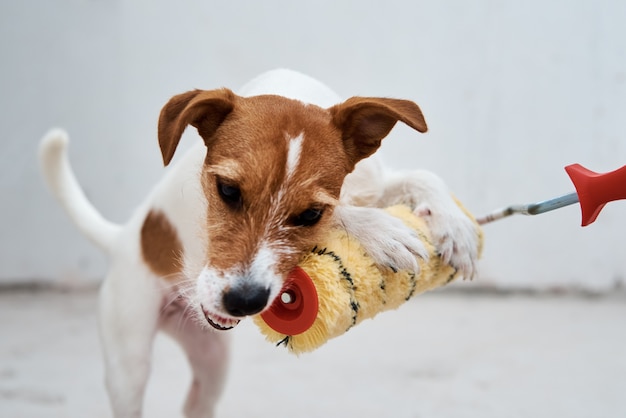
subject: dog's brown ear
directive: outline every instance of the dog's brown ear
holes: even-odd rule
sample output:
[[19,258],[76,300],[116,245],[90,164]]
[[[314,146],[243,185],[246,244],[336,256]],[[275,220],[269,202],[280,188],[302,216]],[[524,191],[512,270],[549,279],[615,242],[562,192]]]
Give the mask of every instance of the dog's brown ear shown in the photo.
[[236,97],[234,93],[228,89],[209,90],[199,90],[191,91],[172,97],[161,111],[158,124],[158,138],[164,164],[166,166],[170,163],[182,135],[187,125],[193,125],[206,142],[215,132],[219,126],[233,109]]
[[411,101],[398,99],[382,98],[353,97],[329,109],[334,123],[342,132],[345,149],[351,164],[355,165],[358,161],[371,155],[379,148],[382,140],[388,134],[399,120],[419,132],[427,132],[427,126],[422,113],[418,105]]

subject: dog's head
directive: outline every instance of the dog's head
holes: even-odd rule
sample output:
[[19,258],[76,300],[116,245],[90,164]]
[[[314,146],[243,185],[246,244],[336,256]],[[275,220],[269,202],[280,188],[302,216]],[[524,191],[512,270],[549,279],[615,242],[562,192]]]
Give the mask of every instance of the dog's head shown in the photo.
[[207,153],[200,177],[208,204],[206,264],[198,278],[196,288],[205,315],[210,324],[219,329],[226,329],[235,325],[240,317],[255,314],[265,309],[279,293],[287,275],[297,263],[302,253],[313,244],[316,234],[328,225],[345,177],[359,161],[375,152],[398,120],[424,133],[427,128],[419,107],[411,101],[382,98],[353,98],[327,109],[278,96],[239,97],[227,88],[209,91],[195,90],[173,97],[162,110],[159,121],[158,136],[165,166],[171,161],[182,134],[188,125],[195,127],[206,144]]

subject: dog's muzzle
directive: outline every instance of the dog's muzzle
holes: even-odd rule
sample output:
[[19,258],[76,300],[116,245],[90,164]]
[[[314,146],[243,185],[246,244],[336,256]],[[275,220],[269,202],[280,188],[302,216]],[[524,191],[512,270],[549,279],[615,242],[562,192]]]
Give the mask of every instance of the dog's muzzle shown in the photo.
[[256,314],[264,310],[268,303],[270,293],[270,289],[253,283],[245,282],[233,287],[223,294],[222,302],[224,308],[227,313],[235,317],[242,317]]

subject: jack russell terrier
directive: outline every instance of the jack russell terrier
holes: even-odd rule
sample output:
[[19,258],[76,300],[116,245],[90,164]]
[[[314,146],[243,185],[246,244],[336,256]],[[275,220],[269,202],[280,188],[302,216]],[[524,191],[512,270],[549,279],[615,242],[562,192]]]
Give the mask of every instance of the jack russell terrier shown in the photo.
[[463,214],[438,176],[422,171],[391,173],[371,156],[398,120],[420,132],[428,130],[420,108],[411,101],[386,98],[356,97],[343,101],[324,84],[294,71],[274,70],[256,78],[235,94],[230,89],[194,90],[173,97],[161,110],[158,125],[158,140],[165,166],[170,165],[181,136],[189,124],[196,129],[201,140],[173,165],[124,227],[105,220],[85,197],[67,161],[67,135],[61,130],[51,130],[41,142],[40,159],[47,184],[80,230],[110,256],[110,270],[100,290],[99,325],[105,360],[107,388],[115,417],[140,417],[150,366],[151,349],[156,330],[164,330],[182,345],[193,371],[193,380],[183,410],[188,417],[210,417],[221,392],[228,361],[228,331],[244,317],[265,311],[280,292],[284,281],[303,253],[315,244],[316,233],[336,223],[359,240],[378,264],[394,269],[419,269],[414,256],[426,257],[426,250],[416,234],[379,208],[404,202],[427,220],[440,254],[468,279],[475,275],[478,237],[473,223]]

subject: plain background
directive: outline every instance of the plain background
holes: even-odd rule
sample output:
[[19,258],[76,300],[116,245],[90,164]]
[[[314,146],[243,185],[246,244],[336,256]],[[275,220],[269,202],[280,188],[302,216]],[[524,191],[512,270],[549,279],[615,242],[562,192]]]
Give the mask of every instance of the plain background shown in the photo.
[[[599,173],[626,165],[626,2],[619,0],[438,1],[251,1],[80,0],[0,2],[0,168],[0,283],[44,280],[73,284],[103,277],[107,260],[78,233],[44,188],[36,162],[37,141],[53,125],[67,128],[72,139],[70,154],[74,168],[89,197],[107,218],[123,223],[163,172],[156,140],[156,122],[160,108],[172,95],[195,88],[238,87],[261,72],[278,67],[294,68],[320,79],[342,95],[377,95],[412,99],[422,106],[431,131],[423,136],[398,126],[382,147],[388,164],[400,168],[428,168],[439,174],[472,212],[481,215],[508,204],[537,201],[574,191],[563,167],[578,162]],[[556,288],[607,291],[626,283],[626,201],[609,204],[594,225],[580,229],[580,211],[574,206],[536,217],[516,217],[485,226],[486,242],[479,284],[504,288],[545,289]],[[189,131],[183,143],[188,146],[194,135]]]

